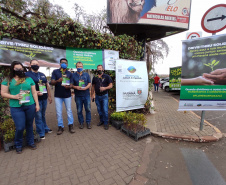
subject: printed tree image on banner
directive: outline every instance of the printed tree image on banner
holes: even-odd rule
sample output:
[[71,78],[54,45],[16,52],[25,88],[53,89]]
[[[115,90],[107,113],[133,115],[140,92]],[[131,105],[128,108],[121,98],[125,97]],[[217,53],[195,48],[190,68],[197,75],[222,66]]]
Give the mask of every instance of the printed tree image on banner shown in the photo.
[[181,84],[181,67],[173,67],[175,68],[170,68],[169,84],[170,91],[171,90],[180,90]]
[[182,67],[181,88],[179,110],[226,110],[226,45],[226,34],[190,40],[183,41],[182,46]]
[[23,40],[3,38],[3,40],[0,40],[0,65],[9,65],[14,61],[18,61],[22,62],[25,66],[29,66],[30,64],[30,60],[35,59],[39,60],[39,62],[40,66],[47,67],[59,67],[60,59],[66,57],[65,48],[61,47],[46,46],[46,45],[36,43],[32,42],[22,41]]

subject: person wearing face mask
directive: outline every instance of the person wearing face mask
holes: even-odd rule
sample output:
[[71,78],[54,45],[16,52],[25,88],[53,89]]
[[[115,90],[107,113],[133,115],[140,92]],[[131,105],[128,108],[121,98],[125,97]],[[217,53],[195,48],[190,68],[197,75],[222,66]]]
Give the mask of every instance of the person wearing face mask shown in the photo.
[[56,110],[58,125],[58,130],[57,135],[61,135],[63,133],[64,129],[63,119],[62,114],[63,102],[64,102],[66,109],[67,113],[68,125],[70,134],[71,133],[75,133],[75,131],[73,128],[73,123],[74,121],[71,106],[71,90],[70,90],[72,86],[72,73],[67,70],[68,62],[66,58],[62,58],[61,60],[60,58],[60,69],[55,69],[52,74],[51,81],[51,85],[54,85],[55,87],[55,91],[54,93]]
[[103,67],[102,65],[98,65],[97,68],[98,75],[93,77],[92,82],[92,87],[91,94],[93,102],[95,97],[95,100],[97,108],[99,115],[100,121],[98,125],[96,126],[100,126],[104,124],[104,129],[107,130],[109,129],[108,120],[108,90],[112,88],[113,86],[111,77],[108,75],[103,73]]
[[18,154],[22,154],[23,134],[24,129],[26,128],[26,140],[28,145],[32,150],[36,149],[36,145],[34,143],[33,125],[33,121],[35,116],[35,112],[38,112],[40,108],[39,106],[37,94],[34,81],[30,77],[26,77],[24,72],[24,68],[21,62],[15,61],[11,64],[9,77],[4,80],[1,85],[1,97],[9,99],[10,111],[12,117],[15,124],[16,129],[15,136],[15,143],[16,151]]
[[83,72],[83,66],[82,62],[77,62],[76,64],[77,72],[73,74],[72,87],[74,89],[76,106],[77,106],[77,111],[78,119],[80,124],[79,128],[82,129],[83,129],[84,125],[84,120],[82,111],[83,109],[83,105],[84,105],[86,113],[86,120],[87,128],[90,129],[91,129],[91,113],[90,94],[89,89],[91,86],[91,82],[89,74],[85,72]]
[[53,131],[47,126],[46,121],[45,114],[47,106],[47,98],[49,102],[51,105],[52,101],[51,94],[49,85],[46,78],[45,74],[42,73],[38,71],[39,69],[39,64],[38,60],[34,59],[30,61],[30,71],[28,71],[25,75],[32,78],[35,83],[37,93],[39,102],[40,109],[37,113],[36,111],[35,119],[36,127],[36,131],[40,136],[41,139],[45,139],[45,133],[50,133]]

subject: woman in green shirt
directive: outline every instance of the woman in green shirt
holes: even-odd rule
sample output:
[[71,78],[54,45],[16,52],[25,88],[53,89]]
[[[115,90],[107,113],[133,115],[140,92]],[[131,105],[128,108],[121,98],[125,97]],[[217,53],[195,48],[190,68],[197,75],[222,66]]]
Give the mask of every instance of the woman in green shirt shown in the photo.
[[14,61],[11,65],[9,78],[4,80],[1,85],[1,97],[9,99],[11,115],[14,121],[16,129],[15,137],[15,141],[16,151],[19,155],[22,151],[23,132],[26,127],[26,137],[28,145],[31,149],[36,149],[34,142],[33,126],[33,122],[35,114],[35,112],[39,111],[39,106],[37,94],[34,81],[30,78],[25,76],[24,69],[23,65],[19,61]]

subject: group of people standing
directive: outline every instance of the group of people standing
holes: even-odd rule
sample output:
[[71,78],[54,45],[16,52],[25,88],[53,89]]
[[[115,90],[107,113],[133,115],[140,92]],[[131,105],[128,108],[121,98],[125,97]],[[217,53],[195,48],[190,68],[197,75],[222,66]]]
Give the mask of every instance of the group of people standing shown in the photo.
[[[15,61],[11,64],[9,77],[4,80],[1,85],[1,93],[2,97],[10,99],[9,102],[11,115],[16,126],[15,141],[16,151],[19,155],[22,151],[23,132],[26,128],[26,138],[28,146],[32,149],[36,149],[36,145],[34,144],[33,123],[35,117],[36,131],[41,139],[45,139],[45,134],[53,131],[47,126],[46,121],[45,114],[47,106],[47,102],[52,103],[52,99],[50,91],[50,87],[46,77],[43,73],[39,72],[39,61],[34,59],[30,61],[30,69],[27,73],[21,62]],[[83,129],[86,122],[87,129],[92,129],[91,120],[91,100],[95,100],[100,119],[100,122],[96,125],[99,126],[104,125],[104,129],[108,130],[109,127],[108,122],[108,90],[112,88],[112,80],[109,75],[103,73],[103,66],[98,64],[97,69],[98,74],[92,78],[92,85],[89,74],[83,71],[83,65],[81,61],[76,63],[77,72],[73,73],[67,70],[68,62],[66,58],[62,58],[60,61],[60,68],[53,71],[51,79],[51,85],[55,86],[54,96],[58,126],[57,135],[61,135],[64,130],[63,118],[62,111],[64,102],[66,108],[69,132],[71,133],[75,133],[74,126],[74,120],[71,105],[71,89],[74,89],[76,108],[77,106],[77,113],[79,124],[79,128]],[[86,114],[86,118],[85,121],[82,112],[84,106]],[[26,97],[22,96],[27,93]],[[91,89],[91,96],[90,93],[90,87]]]

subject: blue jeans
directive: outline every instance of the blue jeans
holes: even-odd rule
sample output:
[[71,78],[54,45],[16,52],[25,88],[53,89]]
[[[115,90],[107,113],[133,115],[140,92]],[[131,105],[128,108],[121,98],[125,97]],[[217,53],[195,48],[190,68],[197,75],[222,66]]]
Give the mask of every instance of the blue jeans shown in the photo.
[[158,90],[159,84],[155,84],[154,82],[154,87],[156,92],[156,88],[158,92]]
[[39,103],[40,109],[37,113],[36,111],[35,118],[36,128],[36,132],[41,136],[39,137],[45,136],[45,132],[46,133],[50,130],[46,123],[45,114],[47,106],[47,99],[43,100],[39,100]]
[[33,145],[34,143],[33,125],[33,121],[35,116],[35,104],[33,104],[28,106],[14,107],[10,107],[10,109],[11,115],[15,124],[16,129],[15,136],[15,144],[16,148],[22,148],[23,138],[23,132],[26,127],[26,136],[27,144],[29,145]]
[[83,105],[84,105],[86,113],[86,123],[90,123],[91,121],[91,111],[90,96],[75,96],[75,100],[77,108],[77,112],[79,123],[82,124],[84,123],[83,112],[82,114],[83,109]]
[[71,106],[71,97],[67,98],[61,98],[55,97],[55,101],[56,111],[58,123],[58,127],[60,127],[64,128],[63,121],[62,110],[63,106],[62,106],[64,101],[66,109],[68,121],[68,125],[73,124],[73,116]]
[[96,95],[95,101],[96,103],[97,109],[99,114],[100,122],[103,122],[105,126],[106,125],[108,124],[108,94],[107,94],[100,96]]

